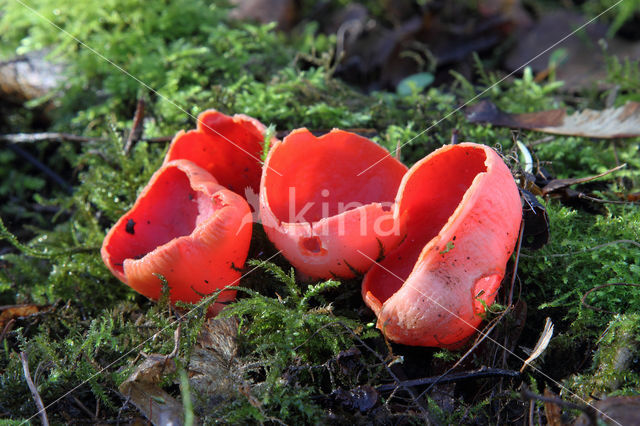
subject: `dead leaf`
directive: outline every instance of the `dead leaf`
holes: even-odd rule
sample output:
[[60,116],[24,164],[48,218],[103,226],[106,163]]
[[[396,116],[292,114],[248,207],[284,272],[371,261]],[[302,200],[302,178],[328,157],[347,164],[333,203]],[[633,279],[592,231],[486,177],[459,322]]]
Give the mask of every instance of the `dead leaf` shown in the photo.
[[[526,34],[520,37],[505,61],[505,67],[510,71],[515,71],[534,58],[528,65],[536,73],[543,72],[549,67],[551,59],[556,51],[562,49],[565,58],[564,62],[556,67],[555,71],[557,80],[564,81],[563,89],[569,91],[577,91],[597,84],[604,88],[602,83],[605,79],[607,72],[605,58],[598,41],[605,38],[608,28],[600,20],[590,23],[576,35],[569,37],[554,49],[541,53],[546,48],[553,45],[588,21],[587,17],[574,12],[564,11],[556,11],[541,17]],[[607,40],[607,54],[621,59],[628,58],[632,60],[640,58],[640,43],[632,43],[616,38]]]
[[552,321],[547,316],[545,325],[540,337],[530,355],[524,362],[523,366],[521,367],[520,372],[522,373],[527,366],[536,359],[544,352],[548,345],[553,334],[554,327]]
[[626,163],[616,167],[599,174],[581,178],[554,179],[548,182],[541,190],[543,197],[549,194],[566,188],[572,185],[586,183],[614,172],[626,166]]
[[620,198],[629,202],[640,202],[640,192],[636,192],[632,193],[626,193],[628,194],[622,193],[616,193],[616,195]]
[[27,317],[38,313],[45,309],[47,309],[50,307],[44,307],[36,305],[11,305],[7,306],[0,306],[0,331],[2,331],[11,320],[16,319],[23,317]]
[[135,370],[119,387],[119,391],[150,421],[155,425],[182,425],[184,420],[184,413],[183,404],[174,398],[159,386],[164,377],[176,371],[176,365],[174,359],[178,347],[180,326],[175,333],[176,347],[170,355],[156,354],[148,354],[146,358]]
[[[606,425],[613,425],[632,426],[640,424],[640,396],[617,396],[594,402],[590,405],[593,407],[598,420],[602,420]],[[585,414],[581,414],[574,423],[574,426],[586,426],[591,424],[589,417]]]
[[[544,405],[545,415],[547,422],[547,426],[563,426],[562,417],[562,410],[560,406],[552,402],[548,401],[544,401]],[[548,388],[545,388],[544,393],[544,397],[552,399],[556,399],[559,397]]]
[[121,385],[120,390],[136,407],[142,413],[155,425],[183,425],[184,414],[183,411],[183,405],[165,391],[155,385],[148,383],[131,382],[126,384],[126,394]]
[[375,406],[379,398],[378,392],[371,385],[363,385],[350,390],[337,389],[332,392],[330,396],[336,401],[346,408],[352,410],[356,409],[362,412],[366,412]]
[[467,119],[471,123],[489,123],[493,125],[514,128],[533,130],[546,133],[609,139],[616,138],[626,138],[640,136],[640,103],[634,102],[628,102],[623,106],[616,108],[611,108],[599,111],[588,109],[568,115],[565,109],[560,109],[520,114],[511,114],[503,112],[492,102],[485,100],[469,107],[465,110]]
[[272,22],[277,22],[279,30],[289,30],[295,23],[297,15],[296,1],[290,0],[232,0],[231,2],[234,7],[229,14],[229,18],[236,20],[249,20],[265,24]]
[[[417,10],[414,3],[409,13],[400,12],[401,6],[396,2],[388,2],[389,7],[384,16],[394,23],[390,28],[384,20],[377,21],[360,11],[351,15],[344,12],[337,16],[346,17],[337,28],[337,52],[339,60],[335,71],[335,75],[352,84],[359,86],[366,91],[396,88],[399,82],[411,75],[422,72],[432,73],[437,78],[448,78],[448,69],[460,66],[464,69],[471,68],[472,52],[484,52],[494,47],[504,39],[505,34],[503,25],[509,22],[509,18],[499,14],[486,19],[472,20],[463,24],[459,23],[460,14],[464,12],[464,7],[454,3],[449,7],[432,10],[428,6]],[[442,71],[439,77],[437,70]]]
[[162,389],[158,385],[166,374],[175,372],[176,368],[174,360],[166,355],[150,354],[141,365],[137,367],[133,374],[119,386],[120,392],[133,403],[140,412],[155,425],[163,425],[167,424],[182,425],[184,417],[183,405]]
[[523,204],[523,215],[524,227],[522,241],[522,246],[532,250],[536,250],[544,246],[549,241],[550,235],[550,229],[549,218],[546,209],[537,199],[532,193],[525,189],[521,189]]
[[195,346],[192,352],[188,369],[190,386],[196,399],[194,402],[196,406],[211,406],[223,403],[237,396],[240,389],[250,395],[250,389],[246,390],[249,386],[244,383],[239,362],[236,358],[237,352],[237,335],[238,323],[235,318],[211,318],[203,326]]

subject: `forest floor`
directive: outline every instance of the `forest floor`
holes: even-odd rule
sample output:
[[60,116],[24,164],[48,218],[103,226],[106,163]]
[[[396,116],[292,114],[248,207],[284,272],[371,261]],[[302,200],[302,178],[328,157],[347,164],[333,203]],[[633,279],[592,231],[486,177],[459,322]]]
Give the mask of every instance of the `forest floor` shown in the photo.
[[[541,1],[321,1],[238,0],[230,3],[198,0],[163,2],[41,0],[31,2],[0,0],[0,340],[0,418],[7,423],[193,423],[484,424],[640,424],[640,369],[640,1]],[[296,272],[256,223],[236,300],[215,319],[205,316],[214,294],[196,305],[169,303],[166,284],[160,301],[149,300],[116,279],[104,264],[99,250],[107,232],[130,208],[161,162],[176,131],[195,128],[197,114],[212,108],[230,115],[242,113],[260,120],[278,139],[303,126],[319,136],[337,127],[373,139],[409,167],[444,144],[470,141],[494,147],[509,167],[519,187],[524,211],[523,227],[496,299],[487,309],[479,332],[461,348],[451,349],[400,345],[384,339],[360,294],[361,278],[313,281]]]

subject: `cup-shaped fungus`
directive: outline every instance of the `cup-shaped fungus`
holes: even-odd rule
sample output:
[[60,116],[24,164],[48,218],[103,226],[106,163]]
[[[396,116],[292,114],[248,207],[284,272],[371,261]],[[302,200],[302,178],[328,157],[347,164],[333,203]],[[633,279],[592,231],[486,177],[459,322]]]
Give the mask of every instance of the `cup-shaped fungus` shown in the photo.
[[388,339],[403,344],[424,346],[457,347],[476,331],[486,307],[494,301],[505,272],[506,265],[517,240],[522,213],[518,189],[508,168],[497,153],[489,147],[470,143],[442,147],[415,164],[403,178],[396,201],[400,220],[406,227],[406,238],[378,264],[374,265],[365,276],[362,286],[362,294],[365,302],[376,314],[378,327]]
[[[250,221],[243,220],[250,212],[248,205],[242,197],[218,184],[215,178],[206,171],[187,160],[177,160],[165,164],[155,173],[130,210],[119,219],[104,239],[101,251],[103,261],[115,276],[138,292],[152,299],[159,299],[162,289],[162,282],[156,274],[162,275],[168,283],[171,301],[197,302],[202,296],[236,283],[247,256],[252,231]],[[225,289],[218,298],[218,303],[235,299],[235,291]]]
[[197,129],[186,132],[181,131],[176,134],[165,157],[165,163],[173,160],[182,159],[190,160],[213,175],[221,185],[235,192],[244,196],[246,188],[251,188],[254,194],[258,194],[262,167],[260,160],[266,129],[264,125],[254,118],[241,114],[228,116],[215,110],[211,109],[203,112],[198,116]]
[[[361,255],[358,250],[375,259],[396,245],[401,237],[401,231],[397,228],[392,207],[401,179],[408,169],[389,154],[385,149],[366,138],[336,129],[318,138],[304,128],[295,130],[282,141],[273,145],[266,159],[260,187],[260,216],[268,237],[290,262],[302,272],[313,278],[352,277],[358,272],[363,273],[370,268],[372,261]],[[361,173],[374,164],[373,168]]]

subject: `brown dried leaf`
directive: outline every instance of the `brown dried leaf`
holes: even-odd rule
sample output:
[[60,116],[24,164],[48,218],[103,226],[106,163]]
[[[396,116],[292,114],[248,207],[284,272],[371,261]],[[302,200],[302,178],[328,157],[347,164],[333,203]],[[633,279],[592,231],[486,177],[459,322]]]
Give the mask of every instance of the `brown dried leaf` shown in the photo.
[[8,306],[0,306],[0,331],[4,330],[5,326],[12,320],[17,318],[30,316],[38,313],[44,309],[49,308],[35,305],[12,305]]
[[167,424],[182,425],[184,417],[183,405],[157,385],[166,374],[174,372],[176,368],[173,359],[166,355],[150,354],[144,362],[138,366],[132,375],[120,385],[119,389],[121,393],[131,401],[141,413],[155,425],[162,425]]
[[616,167],[599,174],[581,178],[555,179],[552,180],[544,186],[541,190],[543,195],[547,195],[553,192],[561,190],[566,188],[572,185],[584,183],[589,182],[596,179],[604,176],[620,169],[626,166],[626,163]]
[[601,138],[605,139],[635,137],[640,136],[640,103],[628,102],[623,107],[605,109],[600,111],[587,109],[567,116],[565,109],[560,109],[520,114],[511,114],[500,111],[494,103],[485,100],[466,109],[467,120],[472,123],[488,123],[499,126],[532,130],[554,134]]
[[184,424],[183,405],[170,395],[159,387],[150,383],[130,382],[126,382],[126,394],[121,386],[120,391],[125,394],[141,413],[154,425],[166,425],[170,424],[178,426]]
[[[560,406],[554,403],[549,401],[544,401],[544,407],[546,419],[549,426],[563,426],[561,415],[562,415],[562,410]],[[559,397],[546,387],[544,391],[544,396],[551,399],[555,399]]]
[[[597,401],[591,404],[595,409],[596,413],[598,419],[603,421],[606,425],[619,425],[628,426],[640,424],[640,396],[620,396],[618,397],[612,397]],[[586,426],[591,424],[589,417],[585,414],[583,414],[574,421],[574,426]]]
[[188,369],[190,386],[193,392],[197,397],[196,406],[205,404],[210,406],[222,403],[235,397],[244,384],[239,363],[236,358],[237,350],[237,335],[238,323],[235,318],[211,318],[203,326],[195,346],[192,352]]
[[[588,24],[575,36],[569,37],[556,47],[544,52],[542,50],[564,38],[582,25],[586,24],[589,18],[574,12],[563,10],[556,10],[541,17],[526,34],[518,38],[512,50],[506,59],[505,64],[508,71],[518,71],[524,64],[528,64],[535,73],[544,73],[549,67],[552,56],[555,51],[562,49],[565,53],[565,60],[555,66],[555,75],[556,79],[564,82],[563,91],[575,91],[596,86],[600,88],[605,88],[607,70],[604,52],[599,45],[599,40],[606,38],[608,27],[599,20]],[[640,59],[640,43],[627,41],[617,38],[607,39],[606,55],[618,57],[622,62],[626,58],[630,60]]]
[[532,363],[536,359],[545,351],[553,335],[554,326],[550,318],[547,316],[545,325],[543,330],[534,348],[529,356],[525,361],[520,371],[521,374],[526,367]]
[[180,331],[180,327],[177,327],[174,337],[176,347],[170,355],[154,354],[146,355],[146,358],[135,370],[119,387],[119,391],[132,402],[145,417],[155,425],[164,425],[168,424],[183,425],[184,416],[183,405],[164,390],[158,385],[165,376],[176,371],[176,365],[173,359],[177,353]]
[[231,2],[234,7],[229,14],[230,18],[236,20],[246,20],[253,21],[265,24],[272,22],[276,22],[280,30],[288,30],[294,25],[297,18],[297,10],[296,3],[292,0],[232,0]]

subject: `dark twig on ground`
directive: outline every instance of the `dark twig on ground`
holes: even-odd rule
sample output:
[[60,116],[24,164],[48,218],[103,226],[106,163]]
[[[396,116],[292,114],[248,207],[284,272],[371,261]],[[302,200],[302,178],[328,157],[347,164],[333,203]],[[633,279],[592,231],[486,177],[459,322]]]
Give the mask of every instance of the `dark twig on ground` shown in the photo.
[[404,389],[409,394],[420,411],[425,421],[429,424],[434,424],[429,414],[428,408],[421,395],[416,395],[416,391],[409,385],[404,385],[403,382],[388,364],[388,361],[379,353],[362,340],[352,329],[345,324],[339,321],[335,321],[324,325],[318,329],[311,335],[309,339],[294,349],[294,351],[305,344],[318,333],[322,330],[331,326],[340,326],[350,333],[354,339],[376,357],[385,368],[387,372],[396,384],[394,389]]
[[437,383],[441,384],[473,379],[491,377],[511,377],[515,378],[520,377],[520,373],[516,371],[493,368],[484,368],[476,371],[456,373],[450,374],[444,377],[439,376],[408,380],[376,387],[376,391],[387,391],[396,389],[399,385],[406,386],[412,386],[429,385]]
[[451,132],[450,144],[458,144],[459,142],[459,131],[458,129],[453,129]]
[[523,399],[528,400],[536,400],[551,403],[566,408],[574,410],[579,410],[585,413],[589,420],[591,425],[597,425],[598,423],[596,413],[594,408],[588,405],[577,404],[569,402],[559,398],[543,396],[531,392],[523,383],[520,394]]
[[21,352],[20,355],[23,368],[24,374],[26,381],[35,401],[43,426],[48,426],[49,424],[44,405],[36,387],[31,378],[29,369],[27,356],[25,352]]
[[[424,390],[420,396],[426,394],[436,385],[443,379],[449,376],[451,372],[459,366],[469,355],[473,353],[476,348],[483,342],[511,309],[512,308],[508,306],[505,310],[482,330],[480,335],[475,342],[456,363],[441,375],[439,376],[440,380],[435,380],[430,384],[428,388]],[[496,340],[490,339],[494,342]]]
[[75,404],[86,414],[94,421],[97,421],[97,419],[94,415],[77,397],[73,396],[72,398]]
[[26,151],[14,144],[9,144],[8,147],[10,149],[20,156],[22,157],[34,166],[60,186],[68,193],[71,194],[73,190],[72,186],[69,184],[60,176],[50,168]]

